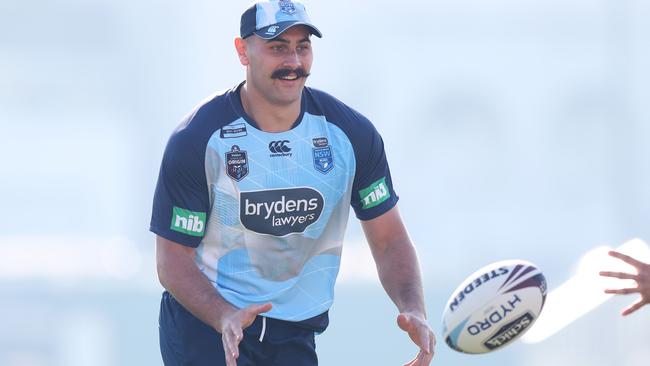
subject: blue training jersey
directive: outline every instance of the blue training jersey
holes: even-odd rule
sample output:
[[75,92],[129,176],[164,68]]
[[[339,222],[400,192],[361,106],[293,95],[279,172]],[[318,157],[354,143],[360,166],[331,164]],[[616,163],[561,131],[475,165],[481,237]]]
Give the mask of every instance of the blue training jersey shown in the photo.
[[196,248],[195,262],[225,300],[239,308],[270,301],[274,308],[265,316],[290,321],[302,321],[326,312],[332,304],[334,285],[339,269],[343,238],[351,205],[360,220],[370,220],[388,211],[397,203],[398,198],[393,188],[382,139],[368,119],[328,94],[312,88],[304,88],[301,101],[301,113],[291,129],[280,133],[263,132],[243,109],[240,97],[241,85],[214,97],[196,108],[173,133],[165,150],[156,189],[150,230],[160,236],[183,245]]

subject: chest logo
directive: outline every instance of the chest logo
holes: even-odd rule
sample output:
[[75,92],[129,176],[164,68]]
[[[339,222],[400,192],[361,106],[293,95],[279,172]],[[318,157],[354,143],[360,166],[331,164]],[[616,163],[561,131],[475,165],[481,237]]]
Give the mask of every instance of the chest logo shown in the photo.
[[228,176],[237,181],[241,181],[244,177],[248,175],[249,171],[249,167],[248,162],[247,155],[246,151],[240,150],[239,146],[233,145],[230,152],[225,153],[226,161],[226,168]]
[[312,140],[314,145],[313,152],[313,156],[314,168],[321,173],[326,174],[333,169],[334,165],[332,149],[331,149],[326,138],[316,138]]
[[305,187],[245,192],[240,192],[240,219],[243,226],[249,230],[262,234],[266,234],[280,237],[295,233],[302,233],[311,225],[318,221],[324,208],[324,198],[320,192],[312,188]]
[[291,156],[291,148],[289,145],[290,141],[286,140],[281,140],[277,141],[273,141],[268,144],[269,150],[272,154],[270,155],[271,157],[286,156]]

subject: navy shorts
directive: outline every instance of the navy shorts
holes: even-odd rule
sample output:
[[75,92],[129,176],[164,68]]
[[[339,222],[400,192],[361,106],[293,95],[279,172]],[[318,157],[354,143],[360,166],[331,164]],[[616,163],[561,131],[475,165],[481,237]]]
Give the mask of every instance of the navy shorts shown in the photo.
[[[240,354],[237,362],[237,366],[316,366],[318,362],[315,347],[315,334],[324,331],[328,323],[328,312],[302,322],[291,322],[258,316],[252,325],[244,330],[244,337],[239,346]],[[194,316],[167,292],[164,291],[161,302],[159,325],[160,349],[165,366],[225,366],[225,356],[221,339],[221,334]]]

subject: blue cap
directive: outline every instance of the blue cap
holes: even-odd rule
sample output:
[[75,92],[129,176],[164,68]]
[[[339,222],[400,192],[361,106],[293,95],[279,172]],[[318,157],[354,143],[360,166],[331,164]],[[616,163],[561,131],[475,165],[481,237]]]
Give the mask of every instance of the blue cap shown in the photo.
[[282,0],[268,0],[264,1],[257,1],[242,14],[240,28],[240,37],[245,38],[255,34],[264,39],[272,39],[281,34],[289,28],[296,25],[303,25],[307,27],[311,33],[321,38],[322,34],[311,22],[304,6],[300,1]]

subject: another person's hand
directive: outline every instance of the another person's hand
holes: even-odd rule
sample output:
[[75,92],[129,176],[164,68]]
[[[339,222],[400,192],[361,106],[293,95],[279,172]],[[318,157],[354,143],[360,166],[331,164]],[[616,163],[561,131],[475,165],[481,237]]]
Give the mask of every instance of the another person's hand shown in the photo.
[[256,317],[260,314],[270,311],[273,306],[269,303],[262,305],[254,305],[241,309],[237,309],[222,316],[220,333],[222,334],[222,340],[227,366],[236,366],[236,360],[239,356],[239,344],[243,338],[243,330],[251,325],[254,321]]
[[411,361],[403,366],[428,366],[433,358],[436,341],[432,330],[423,316],[411,313],[401,313],[397,319],[398,326],[407,333],[411,339],[420,349],[418,355]]
[[611,294],[628,294],[639,293],[641,296],[639,300],[623,309],[621,314],[625,316],[630,314],[637,310],[646,304],[650,303],[650,264],[644,263],[622,253],[615,251],[610,251],[609,255],[619,259],[631,265],[636,268],[637,274],[618,272],[604,271],[600,272],[600,276],[611,277],[621,279],[630,279],[636,281],[636,287],[616,289],[606,289],[605,292]]

